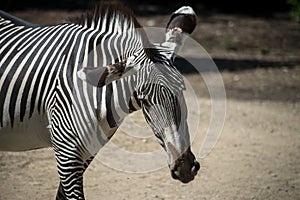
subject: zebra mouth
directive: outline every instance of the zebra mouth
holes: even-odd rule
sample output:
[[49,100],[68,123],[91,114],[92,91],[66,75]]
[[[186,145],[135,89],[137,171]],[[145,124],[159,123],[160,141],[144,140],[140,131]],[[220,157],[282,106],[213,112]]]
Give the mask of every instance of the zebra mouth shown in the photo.
[[200,164],[196,160],[188,167],[186,166],[190,164],[188,164],[184,163],[180,165],[173,169],[171,169],[171,175],[173,179],[181,181],[183,183],[187,183],[193,180],[197,174],[200,168]]
[[200,164],[199,163],[195,158],[195,157],[189,148],[188,150],[176,159],[170,166],[171,176],[176,180],[178,180],[182,182],[183,183],[187,183],[193,180],[197,174],[200,168]]

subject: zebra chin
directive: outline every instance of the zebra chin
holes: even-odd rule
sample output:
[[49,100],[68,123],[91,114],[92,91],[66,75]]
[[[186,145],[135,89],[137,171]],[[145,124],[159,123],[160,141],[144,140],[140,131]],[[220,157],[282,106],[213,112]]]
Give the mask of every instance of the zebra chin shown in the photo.
[[172,178],[173,178],[182,182],[183,183],[188,183],[194,179],[198,172],[200,168],[200,164],[199,163],[195,158],[189,147],[188,150],[185,152],[179,157],[174,161],[171,163],[170,168]]

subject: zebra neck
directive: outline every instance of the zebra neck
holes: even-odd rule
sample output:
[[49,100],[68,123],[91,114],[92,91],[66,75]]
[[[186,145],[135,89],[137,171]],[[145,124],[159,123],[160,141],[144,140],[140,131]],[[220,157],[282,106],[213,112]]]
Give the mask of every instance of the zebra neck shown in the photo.
[[98,91],[102,94],[98,94],[98,102],[100,102],[98,110],[100,123],[107,122],[110,128],[118,127],[122,122],[127,115],[140,109],[141,109],[141,105],[137,98],[135,90],[136,78],[135,76],[129,76],[117,81],[115,81]]

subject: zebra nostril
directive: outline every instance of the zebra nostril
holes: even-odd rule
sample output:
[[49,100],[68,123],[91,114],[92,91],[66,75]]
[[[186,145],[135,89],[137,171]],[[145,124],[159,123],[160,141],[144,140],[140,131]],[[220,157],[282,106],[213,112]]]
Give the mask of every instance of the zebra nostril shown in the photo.
[[194,163],[194,165],[192,169],[195,169],[192,171],[196,172],[199,171],[200,167],[200,166],[199,162],[195,160]]
[[194,160],[194,165],[191,169],[191,171],[194,173],[198,173],[196,172],[200,169],[200,165],[199,162],[195,161]]
[[174,170],[171,170],[171,174],[172,178],[176,180],[179,179],[178,174],[179,173]]

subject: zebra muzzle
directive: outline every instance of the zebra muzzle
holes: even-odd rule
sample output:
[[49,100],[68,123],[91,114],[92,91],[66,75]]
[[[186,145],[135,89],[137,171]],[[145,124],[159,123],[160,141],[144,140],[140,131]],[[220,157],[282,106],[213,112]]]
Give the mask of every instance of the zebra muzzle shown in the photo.
[[171,173],[172,178],[173,178],[182,182],[183,183],[187,183],[193,180],[194,180],[194,178],[197,174],[200,168],[200,164],[199,163],[195,158],[191,151],[187,150],[189,151],[186,152],[182,155],[175,161],[174,161],[170,167]]

